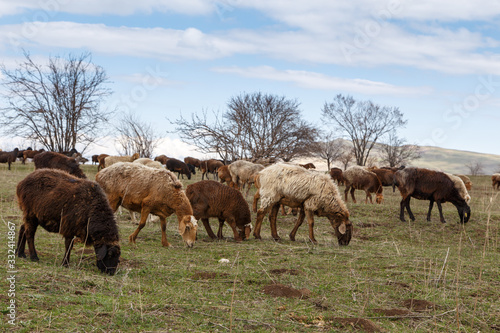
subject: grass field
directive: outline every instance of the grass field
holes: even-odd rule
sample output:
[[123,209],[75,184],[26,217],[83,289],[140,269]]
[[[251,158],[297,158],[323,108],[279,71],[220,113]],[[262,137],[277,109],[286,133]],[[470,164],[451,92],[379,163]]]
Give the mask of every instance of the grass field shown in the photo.
[[[167,233],[172,248],[162,248],[159,223],[149,222],[139,235],[136,246],[128,243],[128,236],[136,227],[127,213],[118,216],[122,255],[118,272],[113,276],[104,275],[96,268],[93,248],[84,248],[78,243],[73,250],[69,269],[60,266],[64,250],[64,242],[61,236],[38,229],[36,240],[39,263],[16,257],[14,274],[8,273],[8,222],[16,223],[16,234],[22,219],[15,197],[16,184],[33,170],[33,165],[16,163],[9,172],[5,164],[0,165],[1,262],[4,269],[0,295],[3,316],[0,331],[33,332],[270,332],[500,332],[500,196],[492,190],[489,176],[472,177],[472,217],[466,225],[457,224],[458,215],[454,206],[448,203],[443,206],[447,224],[440,224],[437,208],[433,211],[432,222],[425,221],[428,201],[411,200],[416,222],[399,222],[399,194],[386,187],[384,202],[380,205],[364,204],[364,193],[357,191],[358,204],[348,203],[355,232],[349,246],[339,247],[332,228],[324,218],[316,218],[315,230],[318,246],[307,241],[307,224],[299,229],[296,242],[289,241],[287,236],[294,224],[294,216],[278,216],[278,228],[282,241],[272,241],[267,218],[262,229],[263,241],[252,239],[239,243],[233,242],[231,229],[226,225],[224,232],[228,239],[221,241],[209,241],[202,224],[198,230],[198,241],[192,249],[186,248],[177,232],[176,217],[170,216]],[[9,324],[9,303],[15,301],[15,325]],[[90,179],[94,179],[96,166],[87,165],[82,167]],[[184,185],[201,179],[199,173],[189,181],[183,180]],[[223,258],[230,260],[226,265],[218,262]],[[10,295],[11,281],[16,296]],[[6,280],[11,274],[16,278],[10,281]]]

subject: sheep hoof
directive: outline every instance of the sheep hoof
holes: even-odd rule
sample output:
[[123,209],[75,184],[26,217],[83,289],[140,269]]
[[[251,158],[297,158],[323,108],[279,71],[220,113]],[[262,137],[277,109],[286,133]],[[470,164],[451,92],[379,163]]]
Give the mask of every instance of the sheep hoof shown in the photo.
[[292,241],[295,241],[295,236],[289,235],[289,239]]
[[136,237],[135,237],[132,235],[130,235],[129,238],[129,242],[135,244],[136,242]]
[[274,241],[279,241],[282,239],[278,236],[274,236],[276,237],[273,236]]
[[34,262],[38,262],[39,260],[40,259],[36,256],[32,256],[31,258],[30,256],[30,260]]
[[441,220],[442,223],[446,223],[446,220]]
[[162,240],[162,246],[165,247],[169,247],[172,245],[167,241],[168,242],[163,242]]
[[26,254],[24,253],[19,253],[17,254],[19,258],[26,258]]
[[254,238],[257,239],[261,240],[262,239],[260,235],[258,235],[254,234]]

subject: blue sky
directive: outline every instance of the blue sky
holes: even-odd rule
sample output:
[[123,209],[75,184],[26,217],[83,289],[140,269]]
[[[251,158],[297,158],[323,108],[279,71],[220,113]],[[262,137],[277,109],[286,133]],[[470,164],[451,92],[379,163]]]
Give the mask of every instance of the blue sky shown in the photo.
[[23,59],[23,49],[28,51],[33,58],[43,63],[51,56],[91,51],[94,63],[103,66],[110,78],[114,94],[108,101],[109,106],[137,114],[143,121],[151,123],[159,133],[168,137],[157,153],[181,157],[186,155],[186,146],[180,143],[174,134],[167,134],[174,129],[169,121],[203,111],[224,111],[228,100],[238,94],[258,91],[285,96],[299,101],[305,119],[321,128],[321,108],[337,94],[347,94],[361,100],[369,99],[379,104],[399,107],[409,124],[398,133],[412,143],[495,154],[500,154],[499,134],[500,114],[500,2],[483,0],[471,1],[374,1],[364,0],[342,1],[202,0],[144,1],[0,0],[0,61],[11,70]]

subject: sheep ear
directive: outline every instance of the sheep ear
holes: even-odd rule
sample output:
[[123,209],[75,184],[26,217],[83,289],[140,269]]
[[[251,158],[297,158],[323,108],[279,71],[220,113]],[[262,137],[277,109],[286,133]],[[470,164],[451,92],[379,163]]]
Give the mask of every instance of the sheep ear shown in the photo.
[[102,260],[106,257],[107,253],[107,245],[102,245],[98,248],[96,248],[96,254],[97,260]]
[[338,229],[338,230],[341,234],[345,234],[346,232],[346,227],[345,223],[341,223]]

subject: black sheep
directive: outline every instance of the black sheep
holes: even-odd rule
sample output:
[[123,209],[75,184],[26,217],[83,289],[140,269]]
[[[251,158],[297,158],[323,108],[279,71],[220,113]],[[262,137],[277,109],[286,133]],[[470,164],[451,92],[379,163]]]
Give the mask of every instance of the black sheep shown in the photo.
[[11,152],[6,152],[0,151],[0,163],[8,163],[8,170],[11,170],[11,164],[15,162],[17,158],[19,151],[19,150],[20,149],[16,148]]

